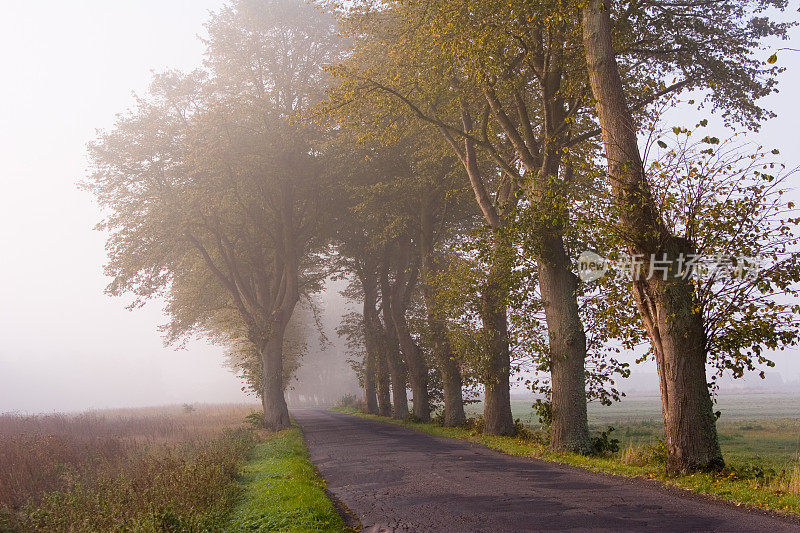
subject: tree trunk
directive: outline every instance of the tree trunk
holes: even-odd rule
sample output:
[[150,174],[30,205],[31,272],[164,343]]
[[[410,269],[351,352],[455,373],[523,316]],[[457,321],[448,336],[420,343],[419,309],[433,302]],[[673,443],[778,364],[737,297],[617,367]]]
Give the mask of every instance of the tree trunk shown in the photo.
[[407,394],[407,370],[400,353],[397,334],[391,313],[390,302],[390,287],[386,267],[381,274],[380,285],[384,328],[383,337],[392,385],[392,417],[399,420],[407,419],[409,412]]
[[388,364],[380,333],[381,327],[376,308],[377,304],[378,284],[377,273],[370,267],[375,265],[368,265],[362,273],[361,280],[364,294],[363,309],[363,321],[366,356],[371,363],[374,374],[376,394],[377,414],[388,417],[391,413],[390,382]]
[[718,443],[714,414],[705,374],[706,354],[704,328],[691,280],[677,277],[677,262],[682,254],[691,253],[692,247],[689,243],[672,235],[663,223],[653,200],[638,147],[634,121],[627,104],[612,42],[610,15],[601,0],[590,0],[583,12],[583,35],[590,81],[596,101],[616,204],[620,212],[621,228],[629,240],[631,253],[645,257],[644,272],[649,272],[648,260],[666,255],[672,266],[665,279],[663,275],[634,281],[634,294],[656,356],[660,382],[668,454],[667,469],[671,472],[686,472],[700,470],[715,470],[725,466]]
[[263,382],[262,399],[264,427],[271,431],[280,431],[291,427],[288,409],[284,394],[283,363],[283,346],[286,323],[277,325],[270,338],[262,344],[261,354],[263,374]]
[[378,414],[378,405],[376,384],[375,380],[376,372],[376,363],[374,359],[374,353],[370,354],[368,350],[365,356],[363,382],[365,396],[366,412],[369,414]]
[[466,421],[462,391],[462,378],[461,371],[451,344],[447,336],[447,327],[445,321],[436,311],[436,306],[434,300],[435,290],[433,279],[438,272],[438,263],[435,255],[434,234],[433,205],[426,205],[422,212],[421,221],[421,242],[423,258],[423,292],[427,314],[427,322],[433,344],[433,354],[439,368],[443,384],[444,408],[443,425],[447,427],[455,427],[464,425]]
[[428,392],[428,371],[422,351],[412,337],[405,316],[405,308],[393,294],[391,301],[392,316],[400,348],[407,363],[412,393],[413,409],[413,414],[419,421],[426,422],[430,420],[430,402]]
[[483,378],[485,388],[484,409],[484,433],[492,435],[507,435],[512,436],[516,433],[510,404],[510,354],[507,315],[507,284],[511,273],[512,253],[503,237],[498,234],[494,252],[494,261],[482,295],[481,315],[484,331],[487,337],[487,362]]
[[[410,236],[405,235],[396,242],[396,275],[394,284],[390,291],[389,305],[393,324],[397,334],[398,344],[406,362],[413,398],[413,414],[419,420],[425,422],[430,421],[430,404],[428,392],[428,370],[423,352],[413,338],[405,316],[411,295],[417,283],[418,263],[412,263],[412,244]],[[387,247],[387,259],[391,256]]]
[[[586,349],[586,335],[579,313],[577,300],[578,278],[573,272],[565,248],[563,236],[563,224],[567,223],[568,217],[565,212],[557,213],[560,208],[540,199],[551,197],[549,185],[558,174],[560,157],[552,152],[545,155],[541,175],[545,177],[535,182],[533,195],[539,203],[538,208],[546,213],[542,218],[541,227],[537,228],[537,261],[539,272],[539,284],[544,307],[549,339],[551,383],[551,449],[580,453],[591,452],[588,425],[585,369]],[[563,120],[562,104],[556,102],[555,120]]]
[[[634,285],[636,300],[654,349],[659,377],[667,448],[667,471],[683,473],[701,470],[717,470],[725,467],[719,446],[713,407],[709,392],[706,374],[705,334],[701,316],[693,307],[695,302],[693,286],[681,279],[666,281],[662,278],[641,280]],[[667,255],[674,258],[685,252],[673,252]]]
[[463,426],[466,422],[462,389],[462,377],[460,368],[449,340],[447,336],[444,322],[429,313],[428,321],[432,338],[434,355],[437,361],[443,382],[444,408],[443,425],[447,427],[454,427]]
[[379,345],[378,351],[377,378],[376,384],[377,389],[378,415],[387,417],[391,416],[392,412],[391,398],[390,377],[388,363],[385,350],[380,344],[379,339],[375,339]]
[[[549,340],[552,395],[551,402],[552,423],[551,428],[551,448],[585,454],[590,451],[585,383],[586,336],[579,316],[576,298],[577,278],[571,271],[562,243],[554,247],[557,256],[540,257],[538,261],[540,290],[544,304]],[[560,240],[560,236],[552,238]]]

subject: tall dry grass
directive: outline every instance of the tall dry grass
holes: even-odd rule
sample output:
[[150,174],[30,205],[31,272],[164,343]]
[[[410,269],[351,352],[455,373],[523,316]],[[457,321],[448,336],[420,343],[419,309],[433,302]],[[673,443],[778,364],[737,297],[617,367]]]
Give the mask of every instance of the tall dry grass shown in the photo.
[[124,410],[68,415],[24,416],[0,415],[0,530],[41,531],[110,531],[128,529],[143,531],[173,531],[207,529],[224,514],[232,498],[232,484],[240,463],[250,447],[252,437],[242,427],[242,420],[252,409],[247,406],[201,406],[190,412],[179,407],[154,410]]

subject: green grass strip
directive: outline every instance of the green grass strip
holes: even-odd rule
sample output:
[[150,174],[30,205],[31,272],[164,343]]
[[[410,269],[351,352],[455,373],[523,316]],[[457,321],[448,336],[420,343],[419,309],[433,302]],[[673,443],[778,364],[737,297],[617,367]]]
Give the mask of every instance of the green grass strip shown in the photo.
[[800,516],[800,495],[769,487],[760,486],[754,479],[738,479],[736,475],[729,472],[716,474],[698,473],[687,475],[667,475],[662,463],[642,466],[626,464],[620,460],[620,453],[610,457],[594,457],[562,452],[555,452],[540,444],[516,437],[484,435],[467,428],[449,428],[430,423],[407,422],[364,413],[352,408],[332,408],[333,411],[376,421],[392,423],[437,436],[460,439],[481,444],[510,455],[530,457],[583,468],[593,472],[654,480],[666,485],[684,489],[741,505],[770,510],[792,516]]
[[316,532],[344,532],[349,531],[332,503],[326,495],[324,482],[317,474],[310,460],[299,429],[293,428],[269,436],[267,440],[256,445],[242,471],[239,480],[242,494],[230,517],[225,531]]

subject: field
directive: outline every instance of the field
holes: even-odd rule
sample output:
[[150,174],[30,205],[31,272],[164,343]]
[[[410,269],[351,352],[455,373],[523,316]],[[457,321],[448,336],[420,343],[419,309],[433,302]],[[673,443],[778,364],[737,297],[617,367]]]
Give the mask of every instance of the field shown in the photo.
[[[757,462],[769,467],[779,469],[796,464],[800,456],[800,395],[780,394],[752,394],[734,395],[719,395],[716,408],[721,414],[718,424],[720,443],[727,461],[737,464]],[[659,398],[655,396],[641,397],[626,397],[620,402],[608,407],[597,404],[589,404],[589,420],[591,429],[596,432],[605,431],[610,426],[616,428],[610,436],[619,440],[621,446],[650,444],[664,438]],[[531,408],[531,401],[516,399],[512,401],[512,411],[515,418],[532,427],[538,427],[538,418]],[[468,409],[470,415],[480,414],[481,404],[471,404]]]
[[77,415],[0,416],[0,533],[36,531],[46,532],[77,531],[197,532],[202,531],[345,531],[345,525],[324,492],[324,485],[310,462],[300,432],[296,429],[270,435],[245,422],[253,410],[252,406],[192,406],[95,412]]
[[241,426],[249,408],[243,406],[187,408],[109,411],[76,415],[0,416],[0,531],[164,531],[208,530],[220,527],[237,496],[235,480],[241,465],[253,444],[254,434]]

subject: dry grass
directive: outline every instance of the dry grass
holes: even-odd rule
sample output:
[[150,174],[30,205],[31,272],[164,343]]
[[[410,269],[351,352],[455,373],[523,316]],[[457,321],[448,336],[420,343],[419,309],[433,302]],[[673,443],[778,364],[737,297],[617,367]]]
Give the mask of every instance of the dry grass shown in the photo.
[[792,473],[789,479],[786,490],[791,494],[800,495],[800,465],[793,467]]
[[663,441],[656,441],[642,445],[638,445],[631,443],[620,452],[619,457],[619,461],[625,465],[634,466],[644,466],[666,464],[666,448]]
[[131,529],[143,531],[208,529],[224,515],[233,500],[232,484],[240,464],[252,444],[252,437],[242,429],[242,420],[252,409],[247,406],[201,407],[189,412],[179,407],[154,410],[127,410],[68,415],[24,416],[0,415],[0,529],[51,531],[105,531]]

